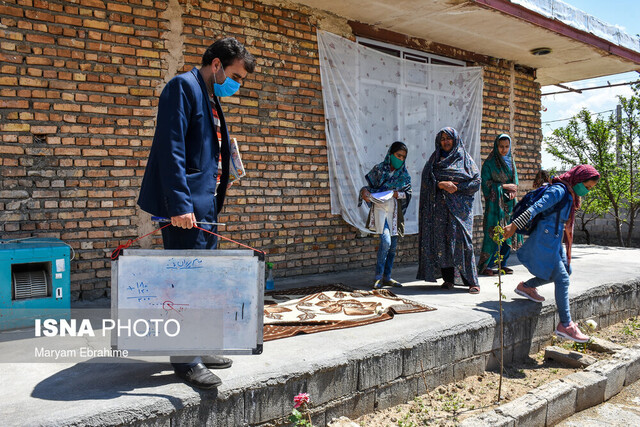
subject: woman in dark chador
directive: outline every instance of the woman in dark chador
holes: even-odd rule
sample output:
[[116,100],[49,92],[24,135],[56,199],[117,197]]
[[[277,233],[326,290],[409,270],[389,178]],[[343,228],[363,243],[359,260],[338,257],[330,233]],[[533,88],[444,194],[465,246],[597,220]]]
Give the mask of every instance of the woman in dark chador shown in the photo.
[[457,277],[468,288],[470,293],[476,294],[480,291],[472,242],[473,224],[472,208],[474,197],[481,184],[480,173],[475,163],[466,150],[456,130],[449,126],[439,131],[435,140],[435,150],[423,169],[421,186],[419,212],[419,266],[417,279],[434,282],[441,276],[444,280],[443,288],[452,289]]

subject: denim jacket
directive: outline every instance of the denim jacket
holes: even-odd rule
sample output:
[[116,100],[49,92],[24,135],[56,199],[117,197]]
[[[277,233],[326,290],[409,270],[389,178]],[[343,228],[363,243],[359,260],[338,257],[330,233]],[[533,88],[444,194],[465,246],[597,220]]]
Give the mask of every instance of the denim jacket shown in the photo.
[[[537,202],[532,205],[528,210],[533,218],[537,215],[543,214],[533,232],[517,252],[518,258],[531,274],[545,280],[550,280],[555,267],[561,259],[570,275],[571,269],[567,262],[562,241],[565,224],[569,217],[572,205],[572,197],[569,193],[565,199],[566,188],[562,185],[552,185]],[[549,210],[558,203],[565,203],[560,212],[558,226],[556,231],[556,214],[554,213],[544,216],[544,212]]]

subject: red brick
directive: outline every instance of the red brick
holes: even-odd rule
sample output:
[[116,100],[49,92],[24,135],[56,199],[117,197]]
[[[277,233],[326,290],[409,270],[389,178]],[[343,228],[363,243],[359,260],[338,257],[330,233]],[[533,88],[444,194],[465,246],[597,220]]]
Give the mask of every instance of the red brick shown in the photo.
[[17,108],[24,109],[29,108],[29,101],[27,100],[11,99],[0,99],[0,108]]
[[83,6],[93,8],[106,9],[106,6],[104,2],[99,0],[80,0],[80,4]]
[[54,22],[54,15],[53,15],[49,13],[38,10],[32,10],[26,9],[24,12],[24,16],[29,19],[37,20],[41,21]]
[[8,16],[23,17],[24,13],[22,9],[17,7],[8,6],[3,4],[0,4],[0,16]]
[[60,15],[56,15],[55,17],[55,21],[56,23],[69,25],[77,27],[82,27],[82,19],[76,17],[70,16]]
[[[10,126],[0,134],[0,173],[5,183],[8,178],[24,191],[59,191],[60,197],[41,197],[30,209],[29,218],[10,212],[15,222],[5,222],[4,232],[10,235],[34,228],[64,235],[78,252],[73,278],[75,290],[107,287],[109,272],[102,250],[138,234],[131,219],[136,216],[135,203],[154,132],[159,91],[172,76],[167,74],[166,23],[160,17],[169,2],[136,2],[135,9],[125,1],[79,0],[73,3],[33,0],[33,6],[7,6],[19,15],[1,14],[14,22],[13,27],[0,34],[7,46],[0,55],[0,106]],[[249,77],[238,96],[222,100],[231,133],[239,139],[249,175],[230,189],[222,220],[229,222],[228,235],[269,251],[278,271],[290,274],[313,273],[325,268],[342,269],[374,265],[376,241],[372,238],[354,239],[355,230],[330,213],[326,146],[316,41],[313,27],[318,19],[291,6],[287,9],[248,2],[193,2],[183,12],[184,38],[182,73],[197,65],[209,41],[222,33],[253,39],[250,49],[259,59],[258,71]],[[516,151],[523,181],[529,178],[539,161],[539,88],[531,75],[516,73]],[[495,134],[509,124],[510,68],[501,61],[484,65],[485,89],[481,137],[483,153],[487,153]],[[407,263],[415,259],[416,236],[408,236],[399,243],[398,258]],[[47,134],[47,151],[33,144],[33,134]],[[49,163],[36,170],[35,155]]]
[[44,125],[46,126],[31,126],[31,130],[30,128],[31,133],[38,135],[43,134],[52,134],[57,132],[57,126],[50,126]]
[[125,4],[115,3],[107,3],[107,10],[120,12],[127,13],[131,13],[133,9],[129,6]]

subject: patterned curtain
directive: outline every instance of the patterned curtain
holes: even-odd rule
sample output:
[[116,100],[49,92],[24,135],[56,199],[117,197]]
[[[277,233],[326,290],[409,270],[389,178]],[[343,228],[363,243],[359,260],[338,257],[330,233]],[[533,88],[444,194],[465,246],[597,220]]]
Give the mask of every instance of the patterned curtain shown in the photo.
[[[358,191],[365,183],[365,175],[376,164],[382,161],[390,145],[398,139],[408,146],[407,168],[412,178],[413,197],[405,217],[405,234],[418,234],[418,206],[421,170],[434,149],[436,132],[443,127],[450,126],[458,130],[468,151],[480,168],[480,136],[483,80],[481,67],[465,67],[426,64],[395,57],[361,45],[328,32],[318,31],[318,38],[328,154],[331,202],[331,212],[342,216],[346,222],[365,232],[368,209],[364,204],[358,209]],[[482,215],[481,196],[477,193],[474,203],[474,215]]]

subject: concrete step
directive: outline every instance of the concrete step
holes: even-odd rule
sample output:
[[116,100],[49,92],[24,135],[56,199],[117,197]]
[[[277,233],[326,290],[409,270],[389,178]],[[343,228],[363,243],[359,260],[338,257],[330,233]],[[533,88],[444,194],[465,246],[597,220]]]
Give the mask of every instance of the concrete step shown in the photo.
[[[365,326],[293,337],[265,343],[263,355],[233,356],[234,364],[230,369],[215,372],[224,382],[218,390],[202,392],[183,384],[173,374],[165,358],[138,359],[139,363],[93,363],[89,361],[74,364],[42,363],[27,364],[5,358],[0,366],[0,426],[45,425],[228,426],[263,425],[287,418],[293,406],[293,396],[301,392],[310,393],[314,424],[320,427],[341,416],[352,418],[410,400],[428,389],[481,372],[496,365],[499,353],[498,294],[494,277],[481,277],[482,293],[470,296],[463,287],[448,291],[434,284],[414,281],[416,266],[397,267],[393,277],[405,283],[405,288],[392,289],[397,295],[438,308],[432,312],[398,315],[393,320]],[[586,246],[575,246],[572,282],[570,291],[573,320],[594,319],[603,327],[639,313],[638,294],[640,289],[639,250]],[[548,343],[558,321],[553,296],[553,285],[542,286],[539,291],[548,298],[542,305],[517,296],[513,290],[519,282],[530,277],[522,266],[509,264],[516,273],[504,277],[505,363],[537,351]],[[278,280],[276,286],[280,288],[340,282],[350,286],[367,288],[372,280],[372,272],[359,270],[346,273],[326,274]],[[9,339],[2,333],[0,355],[33,351],[33,339]]]

